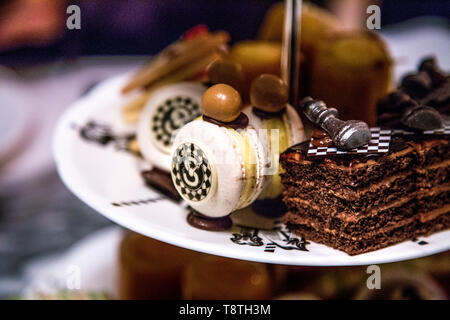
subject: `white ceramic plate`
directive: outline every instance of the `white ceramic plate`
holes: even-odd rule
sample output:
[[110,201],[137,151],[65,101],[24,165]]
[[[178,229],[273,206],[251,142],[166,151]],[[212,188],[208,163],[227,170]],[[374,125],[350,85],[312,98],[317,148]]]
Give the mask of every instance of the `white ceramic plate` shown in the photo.
[[[426,245],[410,241],[376,251],[356,256],[351,256],[323,245],[312,243],[306,244],[300,239],[291,234],[281,226],[281,230],[272,232],[237,227],[225,232],[210,232],[191,227],[186,221],[187,212],[185,203],[178,204],[162,196],[144,185],[139,171],[147,165],[129,152],[120,149],[120,139],[103,144],[80,138],[79,130],[91,120],[107,125],[117,138],[133,132],[135,128],[124,125],[120,115],[120,109],[125,99],[119,95],[119,90],[125,79],[125,75],[105,81],[89,94],[75,103],[67,110],[58,123],[54,136],[53,147],[54,155],[60,176],[69,189],[83,201],[102,214],[116,223],[141,234],[175,245],[207,253],[241,259],[269,263],[300,265],[330,266],[335,265],[364,265],[391,262],[425,256],[450,249],[450,231],[437,233],[429,237],[418,239],[426,241]],[[105,131],[98,130],[99,136],[105,136]]]

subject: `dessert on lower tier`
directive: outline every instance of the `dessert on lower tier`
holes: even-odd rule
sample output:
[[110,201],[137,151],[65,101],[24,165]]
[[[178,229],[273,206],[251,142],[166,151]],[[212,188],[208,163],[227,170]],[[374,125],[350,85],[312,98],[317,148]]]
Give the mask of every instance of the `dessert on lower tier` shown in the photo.
[[280,160],[285,172],[282,176],[284,191],[283,196],[288,212],[283,219],[289,229],[309,240],[324,244],[354,255],[379,249],[390,245],[450,228],[450,136],[445,129],[439,128],[434,130],[407,132],[398,130],[371,128],[371,139],[368,145],[346,151],[335,148],[327,133],[320,130],[315,131],[310,142],[304,142],[290,148],[282,154]]

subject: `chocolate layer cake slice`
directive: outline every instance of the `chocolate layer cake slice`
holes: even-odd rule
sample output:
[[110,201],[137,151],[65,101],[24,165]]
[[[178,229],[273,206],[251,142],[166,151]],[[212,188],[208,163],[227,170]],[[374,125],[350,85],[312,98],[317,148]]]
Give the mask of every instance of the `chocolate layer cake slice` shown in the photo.
[[409,239],[450,228],[450,149],[449,135],[432,135],[415,134],[413,135],[391,136],[388,152],[312,155],[307,153],[311,143],[305,142],[290,148],[281,155],[281,163],[285,171],[282,177],[284,188],[283,199],[289,211],[284,218],[288,228],[306,239],[327,245],[354,255],[382,248]]

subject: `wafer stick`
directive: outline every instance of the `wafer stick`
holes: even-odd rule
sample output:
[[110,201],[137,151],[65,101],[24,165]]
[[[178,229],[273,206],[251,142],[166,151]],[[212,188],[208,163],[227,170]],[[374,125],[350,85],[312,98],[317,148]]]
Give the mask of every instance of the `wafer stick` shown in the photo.
[[155,86],[150,89],[148,89],[145,91],[137,98],[125,106],[122,110],[122,115],[126,123],[135,123],[138,121],[139,117],[140,114],[147,101],[150,97],[154,90],[155,90],[160,86]]
[[125,106],[122,112],[125,122],[132,123],[138,122],[139,116],[147,101],[155,90],[162,86],[188,79],[194,76],[207,68],[212,63],[223,55],[223,51],[215,49],[213,53],[208,53],[208,57],[202,57],[194,63],[183,67],[176,71],[160,79],[148,88],[137,98]]
[[135,75],[131,81],[121,90],[123,94],[140,87],[147,86],[162,77],[170,73],[184,65],[195,61],[207,53],[215,48],[218,48],[227,42],[229,38],[228,34],[224,32],[216,32],[215,34],[200,36],[191,40],[180,43],[168,48],[161,53],[159,57]]

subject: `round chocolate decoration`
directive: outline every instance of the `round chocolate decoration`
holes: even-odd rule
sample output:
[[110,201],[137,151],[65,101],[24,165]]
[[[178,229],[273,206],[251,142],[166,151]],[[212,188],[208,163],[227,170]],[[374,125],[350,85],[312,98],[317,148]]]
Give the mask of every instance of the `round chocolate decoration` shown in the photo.
[[165,100],[162,104],[155,109],[152,119],[151,128],[152,134],[157,146],[168,151],[172,143],[172,138],[174,131],[178,130],[185,124],[193,120],[201,115],[200,105],[192,98],[188,96],[175,96]]
[[240,94],[232,87],[228,85],[224,84],[217,84],[207,89],[202,97],[202,108],[203,114],[211,118],[224,122],[231,122],[238,118],[241,112],[241,107],[242,102]]
[[187,200],[196,202],[205,199],[211,190],[212,182],[212,171],[208,159],[202,150],[196,145],[192,143],[182,143],[176,150],[172,162],[172,177],[175,187],[182,197]]

